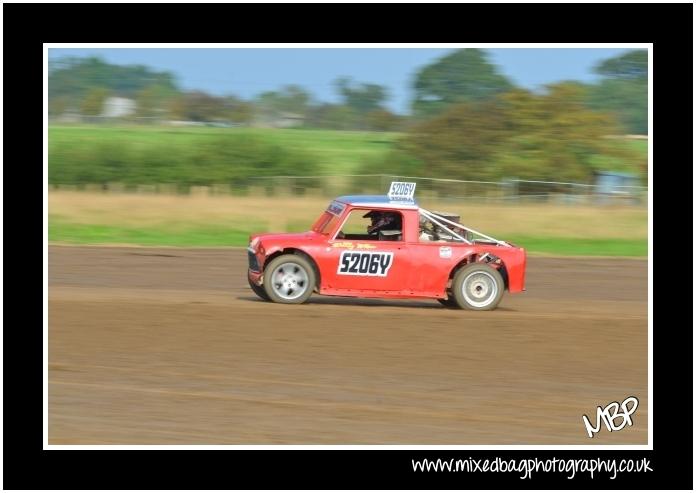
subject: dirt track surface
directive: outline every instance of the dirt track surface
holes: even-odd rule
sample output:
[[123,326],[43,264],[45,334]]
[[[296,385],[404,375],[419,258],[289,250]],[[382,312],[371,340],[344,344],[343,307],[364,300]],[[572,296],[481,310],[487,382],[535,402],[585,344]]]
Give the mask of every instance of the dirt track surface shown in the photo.
[[[247,287],[244,249],[215,250],[154,249],[50,246],[49,251],[49,444],[643,444],[647,443],[648,403],[647,260],[529,258],[526,293],[506,295],[497,311],[473,312],[442,308],[436,301],[365,300],[313,296],[307,305],[291,306],[261,302]],[[604,428],[589,440],[581,416],[586,413],[594,424],[596,408],[633,395],[641,400],[631,426],[612,433]]]

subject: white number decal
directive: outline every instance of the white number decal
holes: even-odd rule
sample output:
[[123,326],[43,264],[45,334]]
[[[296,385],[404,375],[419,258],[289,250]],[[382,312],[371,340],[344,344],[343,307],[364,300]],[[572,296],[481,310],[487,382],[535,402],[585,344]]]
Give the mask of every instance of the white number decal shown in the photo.
[[393,252],[365,252],[343,251],[340,256],[337,274],[343,275],[372,276],[386,277],[393,261]]
[[400,199],[413,200],[413,198],[416,186],[416,183],[406,182],[392,182],[388,194],[389,200],[398,200]]

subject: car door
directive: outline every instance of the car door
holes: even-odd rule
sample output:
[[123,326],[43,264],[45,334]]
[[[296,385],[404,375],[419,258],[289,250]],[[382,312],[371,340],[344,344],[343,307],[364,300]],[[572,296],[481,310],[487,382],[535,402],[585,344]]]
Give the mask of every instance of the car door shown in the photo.
[[[403,239],[395,240],[381,240],[377,237],[368,237],[368,235],[349,234],[348,237],[335,237],[327,242],[327,246],[322,254],[322,289],[347,291],[347,294],[362,292],[369,293],[381,292],[388,293],[400,292],[406,290],[410,263],[407,246]],[[367,210],[353,209],[350,214],[363,215]]]

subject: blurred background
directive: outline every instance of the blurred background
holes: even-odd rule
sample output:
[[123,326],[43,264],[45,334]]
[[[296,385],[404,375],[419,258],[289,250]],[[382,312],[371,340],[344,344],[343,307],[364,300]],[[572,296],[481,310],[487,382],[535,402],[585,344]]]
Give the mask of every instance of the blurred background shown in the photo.
[[385,193],[392,180],[416,181],[418,202],[429,208],[456,212],[469,226],[526,247],[530,252],[579,255],[647,256],[648,55],[646,50],[606,49],[49,49],[48,118],[49,241],[57,243],[181,246],[244,246],[251,232],[306,230],[333,197],[344,194]]

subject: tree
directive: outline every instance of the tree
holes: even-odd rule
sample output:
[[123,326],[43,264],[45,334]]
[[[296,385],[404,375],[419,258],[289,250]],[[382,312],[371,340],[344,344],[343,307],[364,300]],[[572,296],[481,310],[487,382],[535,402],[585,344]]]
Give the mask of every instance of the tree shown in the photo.
[[184,99],[183,95],[177,95],[168,102],[166,110],[169,118],[173,120],[183,120],[185,112]]
[[635,50],[604,61],[595,68],[595,72],[603,76],[603,78],[588,95],[588,105],[594,109],[616,113],[626,133],[647,134],[648,128],[648,65],[647,50]]
[[90,90],[86,95],[81,106],[81,114],[88,116],[99,116],[102,112],[104,107],[104,103],[108,95],[108,90],[101,88],[96,88]]
[[173,74],[166,72],[159,72],[141,65],[131,65],[123,66],[110,64],[98,57],[77,58],[73,57],[69,57],[49,61],[48,90],[49,103],[54,98],[63,97],[68,105],[77,105],[86,98],[87,94],[96,89],[101,89],[118,96],[129,98],[135,98],[145,87],[156,86],[172,92],[178,92],[178,88]]
[[139,118],[154,118],[162,116],[169,101],[176,96],[175,92],[169,88],[162,86],[152,85],[144,88],[136,94],[136,113]]
[[640,80],[647,79],[648,75],[648,54],[646,50],[635,50],[603,61],[595,68],[595,72],[607,78],[627,80]]
[[412,106],[415,114],[419,116],[432,116],[444,110],[449,106],[458,103],[484,100],[513,88],[513,84],[490,63],[485,52],[479,49],[460,49],[438,60],[434,63],[425,67],[418,72],[414,83],[415,96]]
[[311,96],[308,92],[298,85],[286,85],[278,91],[268,91],[261,94],[257,97],[257,103],[263,115],[268,118],[275,118],[279,116],[283,113],[293,113],[302,115],[306,115]]
[[279,96],[280,109],[285,112],[301,114],[302,115],[306,114],[308,105],[311,99],[311,95],[301,87],[297,85],[287,85],[281,89]]
[[254,113],[254,109],[252,104],[246,101],[240,99],[235,96],[228,96],[225,101],[225,112],[228,118],[233,122],[246,125],[250,124],[253,119]]
[[342,96],[344,104],[358,113],[364,114],[381,108],[382,104],[389,98],[387,88],[377,84],[367,83],[362,83],[356,84],[348,77],[341,77],[334,82],[338,93]]
[[370,130],[381,131],[394,131],[400,123],[400,120],[399,116],[385,109],[376,109],[367,114],[366,117],[367,124]]
[[511,135],[507,115],[502,105],[491,101],[480,101],[455,104],[448,110],[433,118],[415,126],[399,144],[399,149],[422,163],[422,172],[427,172],[427,176],[474,180],[485,180],[497,174],[494,168],[493,156]]
[[305,125],[309,127],[330,129],[339,130],[348,130],[356,128],[359,124],[359,117],[353,109],[345,105],[329,104],[320,104],[322,105],[312,106]]
[[224,118],[225,108],[224,110],[225,102],[222,98],[215,97],[200,91],[193,91],[181,95],[175,98],[170,102],[169,109],[170,114],[173,118],[201,122],[207,122],[217,120]]
[[586,106],[587,86],[573,82],[563,82],[547,86],[544,94],[534,94],[520,89],[501,95],[500,99],[503,103],[508,116],[511,134],[494,158],[501,177],[515,176],[519,178],[548,180],[553,181],[586,182],[592,181],[598,155],[615,161],[632,158],[605,138],[617,132],[618,124],[613,114],[591,110]]
[[[604,137],[616,133],[616,123],[612,115],[591,110],[585,105],[586,89],[582,85],[570,82],[548,86],[545,93],[537,94],[519,88],[491,99],[457,104],[433,118],[416,125],[399,144],[400,155],[392,156],[398,162],[403,162],[411,173],[426,173],[430,176],[472,180],[496,180],[511,177],[539,180],[585,182],[591,181],[599,155],[608,160],[635,159]],[[419,163],[420,169],[413,169],[414,163]]]
[[64,114],[67,109],[67,98],[63,97],[57,97],[49,100],[48,108],[48,112],[50,116],[55,117],[59,117]]

